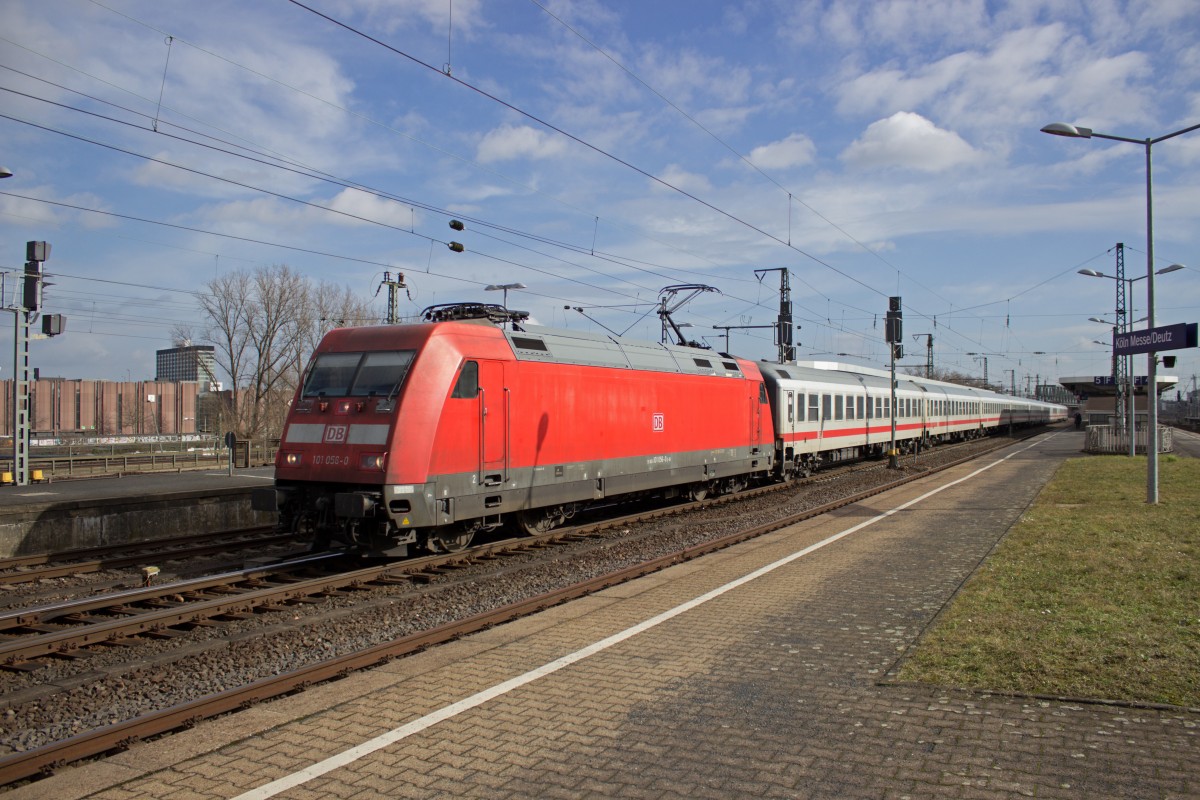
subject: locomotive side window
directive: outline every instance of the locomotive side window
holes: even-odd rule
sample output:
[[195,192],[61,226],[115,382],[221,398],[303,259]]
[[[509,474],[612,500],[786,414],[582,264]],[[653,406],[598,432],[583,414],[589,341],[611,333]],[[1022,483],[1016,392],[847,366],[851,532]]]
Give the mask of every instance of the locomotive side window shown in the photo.
[[414,351],[381,351],[365,353],[349,394],[354,396],[393,395],[406,375],[414,355]]
[[322,395],[331,396],[343,396],[347,394],[362,355],[361,353],[323,353],[318,356],[313,364],[304,388],[303,397],[310,397]]
[[474,361],[467,361],[463,366],[451,395],[452,398],[467,399],[474,399],[478,394],[479,389],[478,370],[478,363]]
[[759,383],[759,400],[761,404],[768,404],[768,395],[764,383]]

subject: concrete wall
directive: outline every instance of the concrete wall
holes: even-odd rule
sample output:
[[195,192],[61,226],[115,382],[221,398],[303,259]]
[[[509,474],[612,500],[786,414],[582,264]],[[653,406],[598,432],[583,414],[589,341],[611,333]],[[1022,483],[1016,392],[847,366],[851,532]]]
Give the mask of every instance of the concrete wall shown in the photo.
[[166,538],[183,534],[235,529],[274,523],[274,515],[253,511],[250,507],[250,488],[229,490],[220,496],[197,492],[160,495],[143,500],[119,499],[48,503],[6,508],[0,518],[0,557],[51,552]]

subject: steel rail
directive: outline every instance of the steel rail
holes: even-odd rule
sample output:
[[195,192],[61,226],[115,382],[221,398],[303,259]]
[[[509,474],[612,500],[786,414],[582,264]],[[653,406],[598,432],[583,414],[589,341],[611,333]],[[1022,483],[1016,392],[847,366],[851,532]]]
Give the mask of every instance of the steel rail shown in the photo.
[[[123,544],[51,553],[32,554],[0,560],[0,584],[19,584],[43,578],[53,578],[151,562],[212,554],[225,550],[274,544],[296,539],[296,534],[277,533],[272,526],[258,526],[238,531],[223,531]],[[17,570],[28,565],[36,568],[22,571]]]

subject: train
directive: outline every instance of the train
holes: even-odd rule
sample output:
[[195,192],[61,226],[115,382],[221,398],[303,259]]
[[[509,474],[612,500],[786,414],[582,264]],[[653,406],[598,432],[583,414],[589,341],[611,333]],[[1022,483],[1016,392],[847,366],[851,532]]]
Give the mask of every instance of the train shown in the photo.
[[1066,407],[912,376],[897,376],[893,409],[889,373],[830,362],[766,363],[701,348],[521,323],[520,313],[485,304],[457,304],[426,311],[427,323],[339,328],[327,333],[314,352],[287,415],[276,460],[274,485],[253,493],[252,508],[277,515],[279,527],[309,536],[316,550],[340,545],[370,556],[401,557],[420,552],[457,552],[481,532],[509,526],[528,533],[551,531],[590,506],[653,495],[697,499],[810,474],[825,464],[893,453],[951,441],[978,437],[1002,428],[1052,423],[1066,419]]

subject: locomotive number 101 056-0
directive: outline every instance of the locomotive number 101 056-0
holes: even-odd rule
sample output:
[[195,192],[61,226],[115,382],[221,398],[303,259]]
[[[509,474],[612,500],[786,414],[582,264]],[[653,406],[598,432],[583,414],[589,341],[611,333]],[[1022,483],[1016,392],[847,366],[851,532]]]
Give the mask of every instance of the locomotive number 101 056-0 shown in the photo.
[[312,461],[313,465],[323,465],[347,467],[350,465],[350,457],[338,455],[325,455],[317,454],[312,457]]

